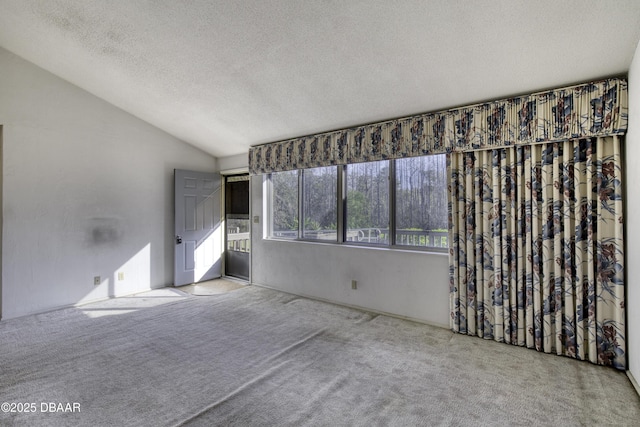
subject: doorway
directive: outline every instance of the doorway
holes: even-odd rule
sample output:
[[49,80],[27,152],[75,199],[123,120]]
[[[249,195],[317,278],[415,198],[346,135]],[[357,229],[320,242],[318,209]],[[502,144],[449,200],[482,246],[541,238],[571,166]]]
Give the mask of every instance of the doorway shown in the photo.
[[249,281],[250,277],[251,229],[249,205],[249,174],[241,174],[239,175],[231,175],[225,177],[225,258],[225,275]]

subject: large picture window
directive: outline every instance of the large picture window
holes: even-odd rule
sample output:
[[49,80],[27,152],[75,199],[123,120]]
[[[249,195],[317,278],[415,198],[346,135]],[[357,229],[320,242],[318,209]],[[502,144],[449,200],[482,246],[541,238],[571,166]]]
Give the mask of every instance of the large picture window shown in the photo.
[[287,239],[294,239],[298,237],[299,208],[298,199],[298,170],[272,173],[270,178],[271,182],[271,195],[270,218],[271,222],[270,233],[271,237]]
[[347,165],[347,194],[346,198],[347,204],[346,217],[347,221],[347,241],[354,241],[375,244],[389,244],[389,160]]
[[444,154],[419,157],[305,169],[300,171],[280,172],[270,174],[272,196],[265,200],[271,200],[272,225],[268,237],[273,238],[315,240],[351,244],[409,248],[444,249],[448,247],[447,228],[446,158]]
[[395,244],[406,246],[447,247],[447,232],[448,223],[447,214],[446,157],[442,155],[403,158],[395,161]]
[[302,206],[304,222],[303,223],[303,238],[325,240],[337,241],[337,172],[338,170],[336,166],[322,167],[303,170],[303,202]]

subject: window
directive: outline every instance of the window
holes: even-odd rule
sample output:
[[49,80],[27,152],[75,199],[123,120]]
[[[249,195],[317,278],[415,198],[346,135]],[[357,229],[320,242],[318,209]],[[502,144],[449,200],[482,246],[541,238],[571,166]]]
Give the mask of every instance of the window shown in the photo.
[[346,240],[376,244],[389,244],[389,160],[347,165],[347,210],[346,214],[347,222],[347,231]]
[[298,171],[292,171],[279,172],[271,174],[271,229],[271,237],[290,239],[294,239],[298,237]]
[[369,245],[420,248],[436,248],[445,249],[448,245],[448,226],[446,164],[446,155],[427,156],[316,168],[271,174],[271,231],[269,237],[275,238],[316,240]]
[[395,167],[395,245],[407,246],[447,247],[447,233],[448,221],[447,202],[446,159],[445,154],[401,159],[396,160]]
[[337,241],[337,167],[332,166],[328,167],[322,167],[303,170],[303,216],[304,220],[303,233],[303,238],[325,240]]

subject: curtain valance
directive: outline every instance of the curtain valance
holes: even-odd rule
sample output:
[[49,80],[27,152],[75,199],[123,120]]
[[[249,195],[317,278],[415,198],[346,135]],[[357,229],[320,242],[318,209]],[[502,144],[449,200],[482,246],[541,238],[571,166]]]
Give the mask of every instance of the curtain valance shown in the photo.
[[453,152],[460,152],[498,147],[558,141],[577,138],[624,134],[627,127],[628,96],[626,79],[614,78],[599,81],[443,111],[423,114],[346,129],[251,147],[249,151],[249,169],[251,174],[257,174],[288,170]]

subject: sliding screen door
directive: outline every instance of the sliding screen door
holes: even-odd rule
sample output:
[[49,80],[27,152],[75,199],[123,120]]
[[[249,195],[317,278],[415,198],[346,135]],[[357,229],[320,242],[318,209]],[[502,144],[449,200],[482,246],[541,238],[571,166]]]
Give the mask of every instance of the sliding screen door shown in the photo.
[[249,206],[249,175],[235,175],[226,178],[225,189],[226,244],[225,261],[225,275],[235,277],[245,280],[249,280],[250,260],[250,229]]

